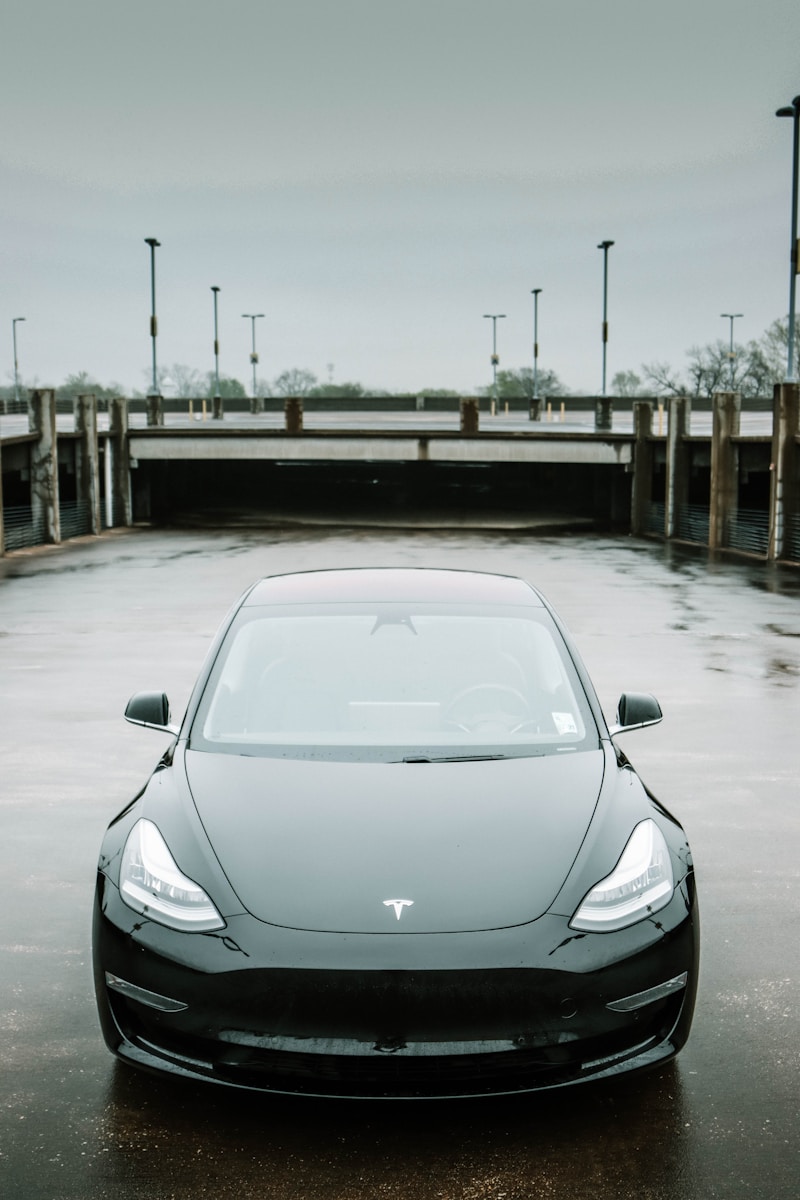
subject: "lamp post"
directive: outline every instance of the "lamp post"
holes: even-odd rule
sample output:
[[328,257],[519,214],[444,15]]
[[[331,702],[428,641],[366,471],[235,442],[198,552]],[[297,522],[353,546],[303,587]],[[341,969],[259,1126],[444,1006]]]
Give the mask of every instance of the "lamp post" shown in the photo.
[[20,396],[19,395],[19,377],[17,351],[16,328],[17,323],[25,321],[24,317],[12,318],[12,333],[13,349],[14,371],[15,404],[19,405]]
[[729,391],[734,392],[734,366],[736,355],[734,349],[734,323],[735,319],[743,317],[742,313],[722,313],[721,317],[730,320],[730,338],[729,361]]
[[157,378],[157,357],[156,346],[157,328],[155,274],[155,249],[161,245],[154,237],[144,239],[150,248],[151,282],[151,307],[150,330],[152,345],[152,378],[150,395],[156,398],[159,394]]
[[779,117],[791,117],[793,121],[792,190],[791,213],[790,280],[787,374],[786,383],[796,383],[794,360],[796,279],[800,265],[800,256],[798,252],[798,159],[800,155],[800,94],[792,100],[791,105],[780,108],[775,115]]
[[606,375],[608,332],[607,310],[608,274],[608,249],[615,244],[613,240],[605,240],[596,247],[603,250],[604,263],[603,276],[603,311],[602,334],[602,396],[606,397]]
[[256,350],[256,344],[255,323],[257,319],[263,318],[265,314],[242,314],[242,317],[251,321],[252,337],[252,349],[250,357],[250,361],[252,365],[253,385],[253,398],[254,406],[257,401],[257,392],[256,369],[259,360]]
[[213,416],[218,420],[221,416],[221,399],[219,375],[219,350],[218,327],[218,294],[220,290],[219,286],[211,285],[213,296],[214,326],[214,347],[215,369],[215,391],[213,399]]
[[543,289],[539,288],[534,288],[531,292],[534,298],[534,329],[533,352],[533,402],[531,416],[533,419],[535,413],[538,419],[538,335],[538,297]]
[[497,353],[497,320],[505,318],[506,314],[484,314],[484,319],[488,319],[492,320],[493,326],[493,346],[491,358],[491,363],[493,371],[493,393],[495,405],[497,405],[498,396],[497,391],[497,368],[499,364],[499,357]]

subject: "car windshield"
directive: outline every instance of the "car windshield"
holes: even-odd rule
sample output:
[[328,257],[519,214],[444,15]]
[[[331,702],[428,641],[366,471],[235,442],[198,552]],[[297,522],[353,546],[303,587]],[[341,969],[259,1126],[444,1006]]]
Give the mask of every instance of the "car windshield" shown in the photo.
[[545,609],[454,610],[441,605],[371,605],[243,608],[228,631],[207,682],[191,728],[190,743],[193,749],[249,755],[376,761],[433,761],[573,752],[598,746],[598,732],[578,677],[558,631]]

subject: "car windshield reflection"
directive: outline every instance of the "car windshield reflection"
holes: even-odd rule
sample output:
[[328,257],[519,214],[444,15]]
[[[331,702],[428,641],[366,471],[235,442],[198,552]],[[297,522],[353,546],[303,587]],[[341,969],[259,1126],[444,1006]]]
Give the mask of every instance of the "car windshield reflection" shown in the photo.
[[437,604],[410,609],[373,605],[324,607],[251,609],[243,610],[229,631],[206,686],[192,729],[191,748],[228,753],[396,761],[429,761],[558,753],[597,747],[598,736],[585,696],[557,628],[544,610],[453,611]]

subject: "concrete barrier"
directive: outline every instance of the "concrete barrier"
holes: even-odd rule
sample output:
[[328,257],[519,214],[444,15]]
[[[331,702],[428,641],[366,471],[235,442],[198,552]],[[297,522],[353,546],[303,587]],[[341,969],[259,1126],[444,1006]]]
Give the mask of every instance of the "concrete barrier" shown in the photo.
[[284,409],[284,420],[286,433],[290,435],[297,436],[303,432],[303,417],[304,413],[303,400],[298,397],[286,398]]
[[460,431],[463,435],[472,436],[477,435],[479,431],[479,402],[477,398],[472,397],[468,398],[462,398],[460,402]]

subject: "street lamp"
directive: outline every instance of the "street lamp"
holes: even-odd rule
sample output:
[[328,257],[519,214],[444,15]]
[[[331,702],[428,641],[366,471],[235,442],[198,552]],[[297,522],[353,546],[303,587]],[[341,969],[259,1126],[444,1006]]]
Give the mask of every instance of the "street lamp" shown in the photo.
[[730,339],[729,362],[729,391],[734,392],[734,366],[736,355],[734,351],[734,323],[735,319],[743,317],[743,314],[739,313],[732,314],[728,313],[722,313],[721,317],[730,320]]
[[781,107],[775,114],[779,117],[791,117],[793,121],[793,155],[792,178],[791,227],[790,262],[790,283],[787,368],[786,382],[791,383],[796,382],[794,364],[795,302],[796,290],[796,279],[800,263],[800,256],[798,252],[798,158],[800,154],[800,95],[792,99],[791,106]]
[[212,285],[214,317],[214,346],[215,370],[214,417],[219,415],[221,406],[220,403],[221,399],[219,375],[219,351],[218,328],[218,294],[220,290],[219,286]]
[[150,395],[156,398],[159,394],[157,378],[157,363],[156,346],[157,328],[155,278],[155,249],[161,245],[154,237],[143,239],[150,247],[151,279],[151,306],[150,329],[152,344],[152,379]]
[[533,353],[533,395],[534,407],[538,399],[538,297],[543,289],[539,288],[534,288],[531,292],[534,298],[534,330]]
[[259,360],[256,350],[256,346],[255,323],[256,319],[263,318],[265,314],[242,314],[243,318],[251,320],[252,336],[252,349],[250,357],[250,361],[252,365],[253,383],[253,401],[257,401],[257,392],[256,369]]
[[602,335],[603,354],[602,359],[602,396],[606,397],[606,371],[608,332],[607,309],[608,258],[608,249],[615,244],[613,240],[605,240],[596,247],[603,250],[604,260],[603,285],[603,312]]
[[16,328],[17,323],[25,321],[24,317],[12,318],[12,333],[13,349],[14,373],[15,402],[19,406],[19,380],[17,351]]
[[491,358],[491,363],[493,371],[493,391],[495,406],[498,400],[497,387],[497,368],[499,364],[499,357],[497,353],[497,320],[505,318],[506,314],[484,314],[484,319],[490,319],[493,323],[493,348]]

